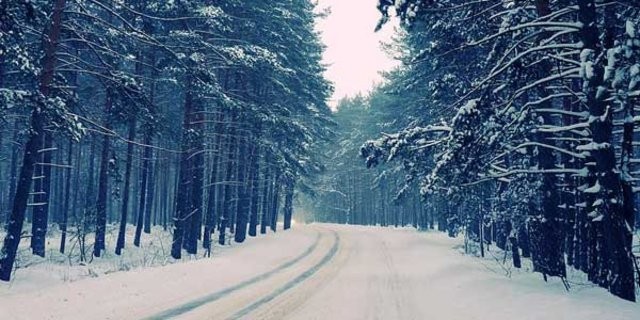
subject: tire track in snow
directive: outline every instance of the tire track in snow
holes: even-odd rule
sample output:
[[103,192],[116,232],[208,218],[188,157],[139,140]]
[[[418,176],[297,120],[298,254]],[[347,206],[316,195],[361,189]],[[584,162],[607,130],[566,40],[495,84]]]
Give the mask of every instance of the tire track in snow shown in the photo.
[[321,268],[315,275],[304,281],[304,283],[284,293],[264,307],[260,307],[257,311],[250,314],[250,318],[254,319],[269,320],[275,320],[296,319],[296,313],[316,295],[326,287],[331,285],[336,280],[336,276],[341,272],[351,258],[353,251],[353,245],[349,240],[345,241],[341,233],[339,250],[329,263]]
[[383,295],[386,291],[387,296],[390,292],[393,300],[393,306],[395,310],[395,313],[398,319],[410,319],[404,313],[404,307],[403,309],[404,302],[401,296],[403,291],[401,287],[398,272],[393,261],[393,259],[386,241],[387,240],[381,239],[381,252],[383,260],[383,263],[387,272],[386,286],[381,289],[387,289],[383,292],[379,292]]
[[161,319],[174,318],[184,314],[204,305],[214,302],[229,294],[247,287],[254,284],[265,280],[271,277],[277,273],[294,265],[311,254],[317,247],[322,236],[320,232],[316,231],[317,233],[316,238],[311,246],[301,254],[290,260],[271,270],[249,279],[238,284],[210,294],[183,304],[174,308],[169,309],[144,319]]
[[367,294],[371,296],[367,302],[366,314],[365,319],[410,319],[405,316],[403,308],[404,300],[401,295],[403,291],[400,285],[400,281],[397,269],[393,260],[392,252],[389,248],[387,240],[382,235],[371,233],[366,233],[365,247],[360,248],[368,253],[362,259],[370,259],[370,263],[375,262],[378,269],[374,269],[367,284]]
[[312,267],[274,291],[270,294],[260,299],[232,315],[229,319],[239,319],[246,316],[272,301],[291,289],[297,286],[312,276],[333,259],[340,247],[340,237],[337,232],[332,230],[334,237],[334,242],[332,247],[326,255],[316,264]]

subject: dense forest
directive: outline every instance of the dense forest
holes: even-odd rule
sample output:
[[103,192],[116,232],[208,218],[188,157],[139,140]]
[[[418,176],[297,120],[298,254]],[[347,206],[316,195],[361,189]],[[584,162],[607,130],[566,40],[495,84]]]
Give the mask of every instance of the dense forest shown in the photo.
[[[640,2],[633,0],[377,0],[380,21],[372,30],[387,27],[390,18],[401,21],[394,39],[382,49],[400,62],[372,92],[340,99],[334,111],[328,106],[334,87],[325,77],[324,46],[315,23],[329,13],[310,0],[259,1],[255,0],[202,1],[0,0],[0,233],[4,238],[0,252],[0,280],[11,281],[28,242],[29,256],[43,258],[55,251],[67,255],[69,264],[89,264],[140,246],[156,227],[171,237],[166,259],[210,257],[215,245],[224,246],[292,226],[294,210],[310,221],[442,231],[451,237],[464,236],[467,251],[483,255],[497,247],[514,268],[522,268],[524,258],[545,281],[555,276],[569,289],[568,273],[580,272],[592,283],[625,300],[636,301],[640,286],[640,198],[640,138],[635,128],[640,119]],[[337,230],[334,245],[323,260],[304,274],[309,277],[341,250]]]
[[[85,261],[113,250],[119,255],[130,246],[138,246],[153,224],[172,230],[171,256],[179,260],[184,252],[194,255],[201,245],[209,255],[214,241],[225,244],[231,235],[236,243],[276,228],[279,217],[289,229],[295,188],[320,170],[315,143],[330,136],[332,123],[327,102],[333,86],[323,77],[324,66],[320,63],[323,47],[314,26],[317,14],[314,3],[304,0],[271,2],[259,1],[102,1],[66,0],[46,1],[2,0],[0,8],[0,220],[7,233],[0,254],[0,280],[10,280],[20,240],[29,241],[33,255],[45,256],[47,231],[54,225],[61,232],[60,244],[52,244],[63,254],[71,242],[81,250],[73,258]],[[136,224],[134,239],[126,238],[126,224]],[[105,233],[117,233],[117,243],[105,243]]]
[[[638,214],[639,138],[636,129],[640,96],[640,4],[636,1],[555,0],[513,1],[410,0],[400,1],[380,0],[378,7],[383,16],[379,28],[392,16],[399,15],[402,27],[388,49],[403,65],[385,75],[387,82],[367,96],[344,99],[338,108],[339,144],[330,145],[329,163],[336,163],[322,183],[317,201],[306,205],[322,213],[319,220],[371,225],[413,225],[421,229],[437,228],[454,236],[462,232],[471,241],[477,243],[483,256],[487,245],[493,244],[509,253],[513,265],[520,268],[522,256],[531,259],[534,270],[545,276],[566,278],[568,267],[585,272],[589,280],[623,299],[635,301],[639,270],[638,246],[632,241],[640,225]],[[362,160],[372,170],[363,171]]]

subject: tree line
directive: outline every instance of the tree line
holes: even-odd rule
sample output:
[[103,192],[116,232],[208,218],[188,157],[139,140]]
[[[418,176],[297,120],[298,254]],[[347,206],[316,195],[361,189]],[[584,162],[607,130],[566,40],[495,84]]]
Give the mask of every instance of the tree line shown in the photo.
[[434,218],[423,204],[419,192],[414,188],[406,188],[407,196],[398,197],[397,191],[405,186],[405,177],[402,167],[397,165],[368,170],[357,157],[358,151],[362,142],[377,135],[382,131],[391,129],[397,126],[386,109],[393,100],[380,87],[368,96],[359,95],[342,98],[337,104],[335,113],[336,129],[335,138],[324,144],[322,148],[326,152],[323,160],[326,168],[318,178],[313,181],[313,193],[301,197],[299,207],[303,210],[313,213],[311,218],[315,221],[359,225],[402,226],[411,225],[417,228],[436,225]]
[[[250,236],[276,229],[280,215],[286,229],[290,228],[294,196],[319,169],[317,143],[329,136],[332,123],[327,102],[333,86],[323,77],[322,46],[314,26],[317,15],[315,4],[308,0],[266,1],[135,1],[69,0],[42,1],[4,0],[0,3],[0,222],[6,233],[0,255],[0,280],[10,280],[19,244],[26,237],[34,255],[46,256],[46,237],[53,224],[61,231],[61,241],[57,249],[64,253],[72,235],[83,248],[80,260],[86,260],[85,251],[98,258],[108,249],[119,255],[130,243],[137,246],[154,224],[172,231],[171,257],[179,260],[184,253],[197,255],[200,245],[210,255],[213,242],[243,241]],[[117,232],[117,240],[113,247],[104,240],[106,232]],[[125,238],[127,223],[136,225],[134,240]]]
[[[401,177],[385,187],[394,192],[392,199],[399,203],[410,201],[419,191],[423,208],[417,211],[415,222],[418,228],[430,228],[429,220],[453,236],[462,231],[469,240],[477,242],[483,255],[486,245],[494,243],[511,255],[514,266],[520,267],[522,257],[531,258],[535,272],[565,280],[568,267],[584,272],[590,281],[627,300],[635,301],[639,274],[638,248],[632,239],[640,226],[637,207],[638,176],[638,137],[636,129],[640,92],[640,6],[636,1],[580,0],[522,0],[506,1],[418,0],[398,1],[380,0],[377,5],[382,14],[380,28],[395,14],[400,20],[402,28],[387,49],[402,62],[402,66],[386,74],[387,82],[363,102],[370,119],[357,128],[368,134],[351,141],[349,162],[354,163],[357,151],[373,171],[366,174],[365,192],[375,200],[376,179],[393,172]],[[366,214],[379,214],[379,208]],[[338,220],[337,211],[330,219]]]

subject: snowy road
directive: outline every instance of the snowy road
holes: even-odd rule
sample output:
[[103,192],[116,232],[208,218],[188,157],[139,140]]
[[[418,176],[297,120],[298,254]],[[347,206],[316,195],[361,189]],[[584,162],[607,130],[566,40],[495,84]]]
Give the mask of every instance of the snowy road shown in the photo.
[[567,294],[560,283],[545,284],[534,274],[516,273],[509,279],[493,261],[462,256],[456,249],[461,242],[435,233],[420,233],[407,229],[390,229],[327,225],[296,226],[295,230],[268,236],[260,241],[251,241],[220,254],[217,258],[114,274],[37,291],[5,296],[0,301],[0,319],[274,319],[577,319],[640,319],[640,307],[620,300],[597,288],[575,285],[573,292]]

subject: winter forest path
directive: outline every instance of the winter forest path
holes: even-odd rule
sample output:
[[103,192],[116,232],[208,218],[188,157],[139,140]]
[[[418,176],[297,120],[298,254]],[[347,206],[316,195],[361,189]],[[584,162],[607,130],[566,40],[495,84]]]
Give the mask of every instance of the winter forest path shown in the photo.
[[250,241],[218,254],[215,258],[114,274],[94,279],[83,280],[33,293],[8,296],[0,302],[0,319],[139,319],[143,318],[200,319],[463,319],[638,319],[640,307],[613,297],[603,290],[575,284],[572,293],[566,293],[559,282],[543,283],[535,274],[514,272],[509,279],[494,262],[460,255],[461,240],[448,238],[438,233],[420,233],[410,229],[391,229],[385,228],[315,224],[294,226],[293,230],[269,235],[262,241]]

